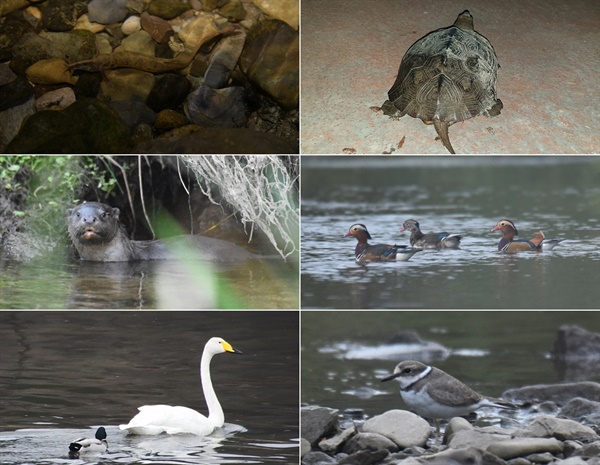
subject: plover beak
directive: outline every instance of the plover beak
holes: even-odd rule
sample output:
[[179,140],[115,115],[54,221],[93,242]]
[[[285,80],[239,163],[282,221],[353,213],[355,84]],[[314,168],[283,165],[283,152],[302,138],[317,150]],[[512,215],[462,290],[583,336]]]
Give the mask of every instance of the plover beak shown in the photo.
[[394,379],[400,375],[402,373],[394,373],[396,374],[392,374],[382,379],[381,378],[381,382],[389,381],[390,380]]

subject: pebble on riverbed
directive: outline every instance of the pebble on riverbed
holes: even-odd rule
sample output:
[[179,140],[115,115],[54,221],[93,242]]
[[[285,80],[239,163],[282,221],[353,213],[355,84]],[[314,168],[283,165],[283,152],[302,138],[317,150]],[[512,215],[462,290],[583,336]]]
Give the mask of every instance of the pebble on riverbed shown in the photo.
[[[285,139],[298,152],[298,95],[299,69],[298,0],[229,0],[193,2],[181,0],[49,0],[39,5],[24,2],[21,8],[5,13],[0,39],[0,58],[5,61],[0,78],[0,94],[12,94],[12,87],[23,90],[16,97],[4,100],[0,109],[0,121],[18,114],[20,119],[12,125],[22,128],[17,135],[12,132],[0,138],[0,153],[19,147],[32,147],[40,153],[65,153],[51,143],[52,149],[34,141],[46,138],[35,129],[62,134],[70,124],[79,131],[81,124],[76,121],[61,121],[75,114],[66,112],[62,120],[44,117],[43,125],[34,122],[56,97],[42,95],[66,86],[73,90],[77,101],[82,98],[92,98],[105,103],[139,100],[157,114],[166,108],[177,113],[182,117],[160,118],[161,127],[151,126],[150,138],[157,141],[164,137],[171,139],[175,136],[164,132],[179,126],[184,115],[183,102],[202,82],[201,74],[191,75],[201,69],[200,61],[208,62],[217,39],[202,48],[190,66],[167,73],[150,73],[130,68],[124,68],[97,72],[75,71],[68,66],[75,62],[92,59],[100,53],[132,52],[168,60],[174,58],[183,49],[185,40],[178,35],[185,32],[185,25],[199,15],[210,15],[224,28],[229,21],[249,33],[239,63],[227,85],[244,89],[242,107],[245,117],[235,119],[259,134],[255,142],[265,149],[263,142],[273,134]],[[118,153],[128,153],[135,145],[136,125],[148,125],[148,117],[136,121],[127,121],[130,131],[126,141],[111,148]],[[184,144],[189,153],[227,153],[227,145],[208,146]],[[43,98],[42,102],[34,104],[35,114],[12,111],[35,94],[36,99]],[[77,147],[79,152],[94,153],[103,143],[84,136],[86,144]],[[50,105],[53,111],[65,111],[72,102],[70,95],[57,105]],[[116,139],[96,127],[94,137]],[[201,120],[203,126],[218,126],[223,123]],[[34,120],[24,132],[25,117]],[[244,140],[252,145],[253,139],[245,136]],[[87,82],[85,86],[78,84],[78,79]]]

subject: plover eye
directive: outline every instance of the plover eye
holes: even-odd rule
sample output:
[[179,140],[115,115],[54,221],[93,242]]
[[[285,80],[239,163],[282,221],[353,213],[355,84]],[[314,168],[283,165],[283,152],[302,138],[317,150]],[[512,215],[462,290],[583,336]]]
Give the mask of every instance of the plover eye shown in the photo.
[[405,368],[403,371],[403,373],[408,374],[409,374],[413,371],[409,368]]

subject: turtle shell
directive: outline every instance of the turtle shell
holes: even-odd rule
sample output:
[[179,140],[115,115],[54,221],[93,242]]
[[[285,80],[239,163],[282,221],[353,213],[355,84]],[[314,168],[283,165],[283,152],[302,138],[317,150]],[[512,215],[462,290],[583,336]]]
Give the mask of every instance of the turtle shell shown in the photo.
[[[428,123],[434,123],[439,134],[438,125],[445,129],[447,139],[447,127],[457,121],[463,121],[479,115],[494,116],[500,113],[503,104],[496,97],[496,84],[499,65],[495,52],[491,44],[485,37],[474,31],[472,15],[467,10],[459,15],[452,26],[434,31],[421,38],[410,47],[402,59],[396,80],[388,93],[389,101],[384,104],[384,111],[391,116],[403,116],[407,114]],[[453,153],[452,147],[444,142],[444,136],[440,134],[445,145]]]

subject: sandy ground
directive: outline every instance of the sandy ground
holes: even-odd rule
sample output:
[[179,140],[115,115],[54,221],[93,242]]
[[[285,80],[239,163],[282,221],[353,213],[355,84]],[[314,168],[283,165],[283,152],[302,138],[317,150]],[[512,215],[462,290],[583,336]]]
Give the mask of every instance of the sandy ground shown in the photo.
[[[517,0],[426,1],[412,2],[397,0],[301,0],[301,149],[304,154],[342,153],[355,151],[359,154],[413,154],[418,153],[447,154],[433,127],[407,116],[395,121],[370,108],[383,104],[396,76],[402,56],[414,42],[432,30],[450,26],[463,10],[468,9],[474,17],[475,30],[489,39],[494,47],[500,63],[497,94],[504,104],[502,114],[494,118],[481,116],[450,126],[450,139],[457,153],[541,154],[598,153],[600,145],[599,126],[600,80],[600,2],[596,0],[535,0],[524,2]],[[398,144],[404,136],[406,140],[400,149]]]

